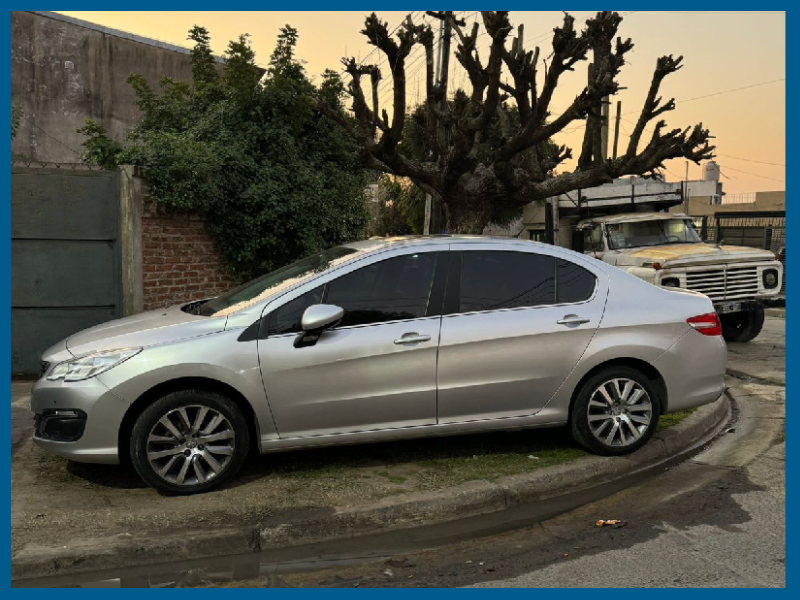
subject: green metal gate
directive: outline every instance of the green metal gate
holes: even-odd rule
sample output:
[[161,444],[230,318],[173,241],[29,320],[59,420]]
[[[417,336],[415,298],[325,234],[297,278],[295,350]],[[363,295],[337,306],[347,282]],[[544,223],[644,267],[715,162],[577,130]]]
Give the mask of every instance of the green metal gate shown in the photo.
[[82,329],[121,316],[119,177],[117,172],[101,171],[23,168],[11,167],[11,373],[16,374],[35,375],[40,369],[40,356],[49,346]]

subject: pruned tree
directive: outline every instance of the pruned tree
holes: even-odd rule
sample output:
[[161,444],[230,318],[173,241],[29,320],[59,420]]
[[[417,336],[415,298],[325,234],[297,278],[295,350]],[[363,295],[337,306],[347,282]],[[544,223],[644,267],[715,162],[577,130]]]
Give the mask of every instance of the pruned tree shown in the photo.
[[[450,11],[426,13],[443,22],[441,77],[437,82],[434,72],[435,37],[430,25],[414,23],[410,15],[394,33],[374,13],[367,18],[362,34],[385,56],[393,87],[391,113],[379,104],[378,85],[384,74],[377,65],[358,63],[354,58],[342,59],[350,79],[349,88],[355,120],[333,107],[323,107],[324,112],[353,135],[361,147],[363,164],[369,168],[409,178],[421,188],[439,198],[446,207],[448,232],[478,233],[499,214],[519,209],[528,203],[578,189],[592,187],[625,175],[659,176],[665,160],[681,157],[697,162],[713,158],[710,132],[701,125],[670,130],[660,116],[675,108],[674,98],[666,101],[659,95],[663,79],[682,68],[682,57],[665,56],[658,59],[647,98],[624,153],[613,160],[603,156],[602,102],[622,89],[617,80],[633,42],[616,37],[622,18],[617,12],[600,12],[578,32],[574,18],[566,13],[562,25],[554,29],[551,49],[546,56],[539,49],[525,50],[522,25],[514,38],[508,11],[484,11],[479,14],[490,43],[486,59],[482,57],[477,44],[480,28],[477,20],[470,29]],[[408,152],[403,143],[411,112],[408,106],[406,60],[418,43],[425,49],[426,61],[424,105],[415,112],[425,134],[425,152]],[[562,113],[553,115],[552,98],[564,74],[573,70],[592,53],[593,59],[586,86]],[[575,170],[556,172],[557,167],[572,157],[572,149],[551,143],[553,137],[574,123],[585,121],[585,135]],[[448,96],[448,80],[451,38],[458,43],[454,55],[467,74],[471,90],[458,90]],[[370,81],[369,98],[365,92],[365,79]]]

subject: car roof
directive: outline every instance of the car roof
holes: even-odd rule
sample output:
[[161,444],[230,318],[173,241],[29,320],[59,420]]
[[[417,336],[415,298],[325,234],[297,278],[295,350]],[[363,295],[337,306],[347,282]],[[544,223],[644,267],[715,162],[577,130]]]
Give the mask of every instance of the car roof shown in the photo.
[[344,246],[355,249],[362,253],[378,251],[389,248],[437,245],[448,246],[475,243],[505,245],[541,245],[541,243],[515,238],[493,236],[471,235],[437,234],[433,235],[420,235],[385,237],[375,237],[365,240],[344,244]]

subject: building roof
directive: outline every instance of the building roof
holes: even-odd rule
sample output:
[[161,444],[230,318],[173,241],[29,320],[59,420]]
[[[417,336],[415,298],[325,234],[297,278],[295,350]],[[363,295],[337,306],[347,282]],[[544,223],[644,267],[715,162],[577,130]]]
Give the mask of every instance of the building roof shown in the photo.
[[[71,17],[51,11],[27,11],[29,13],[85,28],[116,37],[183,54],[190,55],[190,49],[185,47],[179,46],[151,38],[141,36]],[[218,56],[214,56],[215,60],[220,63],[225,63],[224,57]]]

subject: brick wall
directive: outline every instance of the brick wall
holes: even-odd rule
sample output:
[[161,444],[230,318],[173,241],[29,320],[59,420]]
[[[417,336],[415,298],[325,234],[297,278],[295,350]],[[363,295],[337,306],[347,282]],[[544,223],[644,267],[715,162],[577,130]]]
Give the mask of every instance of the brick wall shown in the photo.
[[202,217],[196,214],[171,213],[155,206],[146,198],[142,208],[142,246],[143,306],[144,310],[156,309],[183,302],[215,296],[229,289],[234,285],[225,275],[211,238],[205,229]]

